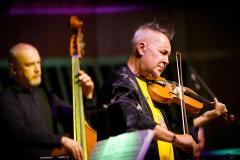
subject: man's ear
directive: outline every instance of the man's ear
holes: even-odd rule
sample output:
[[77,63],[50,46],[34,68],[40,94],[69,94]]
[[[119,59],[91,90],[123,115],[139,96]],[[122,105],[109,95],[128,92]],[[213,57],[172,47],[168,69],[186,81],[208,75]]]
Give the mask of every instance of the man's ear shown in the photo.
[[145,42],[141,42],[139,43],[138,43],[137,47],[138,53],[137,57],[138,56],[140,57],[143,56],[145,51],[147,47],[147,43]]
[[15,67],[13,63],[9,63],[9,70],[11,75],[16,75],[16,71]]

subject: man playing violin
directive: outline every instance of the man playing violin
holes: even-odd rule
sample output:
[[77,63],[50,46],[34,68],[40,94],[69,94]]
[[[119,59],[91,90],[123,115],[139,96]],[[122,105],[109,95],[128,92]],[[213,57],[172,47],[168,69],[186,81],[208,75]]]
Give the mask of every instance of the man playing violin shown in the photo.
[[[189,134],[184,134],[175,132],[173,124],[175,123],[168,113],[164,104],[157,103],[153,102],[148,92],[146,80],[153,80],[159,77],[169,63],[169,58],[171,51],[171,46],[170,42],[174,35],[173,31],[155,22],[151,22],[140,26],[135,32],[131,44],[131,52],[128,59],[127,64],[117,69],[103,85],[102,92],[104,94],[99,100],[99,104],[105,107],[109,116],[109,133],[103,134],[102,139],[128,131],[147,129],[151,129],[155,132],[155,137],[150,146],[146,155],[145,159],[156,159],[167,160],[180,159],[177,150],[180,149],[186,152],[190,158],[197,157],[199,153],[197,144],[193,137]],[[216,102],[216,106],[225,107],[222,103]],[[197,126],[203,122],[199,121],[196,121]]]
[[[66,152],[74,159],[78,160],[82,159],[82,148],[80,144],[72,139],[62,135],[56,131],[57,125],[59,123],[63,124],[65,130],[70,129],[72,125],[72,110],[71,106],[63,101],[54,94],[46,91],[39,87],[41,80],[41,59],[37,49],[32,45],[25,43],[20,43],[10,48],[9,69],[14,81],[13,85],[1,93],[0,98],[0,121],[2,129],[1,134],[2,139],[4,139],[4,143],[1,143],[2,149],[1,159],[19,159],[30,160],[38,159],[45,156],[51,156],[51,149],[63,147]],[[94,84],[90,77],[85,72],[81,71],[79,73],[79,80],[83,88],[83,95],[90,100],[93,96]]]

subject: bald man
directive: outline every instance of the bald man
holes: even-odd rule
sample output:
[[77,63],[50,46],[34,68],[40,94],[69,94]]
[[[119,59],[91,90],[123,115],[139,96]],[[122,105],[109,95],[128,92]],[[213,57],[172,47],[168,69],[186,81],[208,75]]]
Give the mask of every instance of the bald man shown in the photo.
[[[0,122],[3,129],[0,137],[6,140],[1,144],[3,153],[1,155],[8,159],[21,159],[28,160],[38,159],[43,156],[51,156],[51,149],[63,147],[68,154],[74,159],[78,160],[82,159],[82,149],[81,144],[69,138],[59,134],[56,129],[57,123],[62,123],[66,130],[72,127],[72,107],[64,102],[54,94],[47,93],[46,91],[39,87],[41,80],[41,59],[37,49],[30,44],[24,43],[18,43],[10,49],[9,70],[14,80],[13,85],[1,93],[0,98]],[[81,71],[79,73],[79,79],[83,88],[83,95],[89,99],[93,97],[94,84],[90,77],[85,72]]]

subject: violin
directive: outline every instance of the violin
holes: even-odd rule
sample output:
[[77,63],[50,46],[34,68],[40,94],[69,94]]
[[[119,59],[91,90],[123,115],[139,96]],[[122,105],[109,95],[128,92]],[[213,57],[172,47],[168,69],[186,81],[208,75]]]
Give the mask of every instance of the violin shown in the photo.
[[[159,77],[155,80],[151,80],[147,82],[148,86],[148,91],[150,95],[153,100],[159,103],[170,104],[172,103],[180,105],[180,99],[181,101],[179,94],[180,94],[179,89],[179,85],[175,82],[171,82],[162,77]],[[185,106],[187,110],[193,113],[197,113],[199,111],[203,108],[203,103],[195,98],[198,96],[197,93],[190,89],[186,87],[184,87],[184,94]]]
[[[159,77],[155,80],[147,80],[148,87],[148,91],[151,97],[155,102],[167,104],[171,104],[171,103],[175,104],[180,105],[181,98],[180,97],[181,92],[179,92],[180,89],[179,84],[173,81],[169,81],[162,77]],[[203,108],[204,104],[206,104],[212,106],[214,105],[207,99],[199,95],[194,91],[191,89],[187,87],[183,87],[183,91],[184,95],[183,95],[185,103],[186,110],[192,113],[197,113]],[[236,120],[235,116],[230,114],[227,111],[223,116],[226,121],[230,123],[234,122]]]

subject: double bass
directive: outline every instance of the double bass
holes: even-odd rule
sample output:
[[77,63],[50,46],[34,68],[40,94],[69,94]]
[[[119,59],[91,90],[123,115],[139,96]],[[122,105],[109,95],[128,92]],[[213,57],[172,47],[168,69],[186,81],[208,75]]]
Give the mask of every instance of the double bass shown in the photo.
[[[77,80],[80,69],[80,62],[82,58],[84,52],[83,48],[84,48],[82,29],[83,22],[79,20],[76,16],[71,16],[70,19],[70,23],[71,31],[69,53],[70,53],[72,65],[71,64],[72,70],[72,86],[73,108],[73,134],[74,140],[78,142],[82,145],[83,153],[83,158],[84,160],[88,160],[90,156],[90,154],[93,148],[97,141],[97,132],[89,126],[87,122],[85,120],[84,108],[83,103],[83,97],[81,83],[79,86],[78,78]],[[56,157],[58,157],[62,155],[66,155],[66,151],[62,148],[60,149],[53,149],[51,153],[51,156]]]
[[97,140],[97,136],[96,131],[91,128],[85,120],[84,110],[83,103],[83,98],[81,85],[77,82],[77,77],[78,73],[80,70],[80,62],[82,58],[84,52],[83,48],[84,48],[83,36],[82,31],[83,22],[79,20],[76,16],[71,16],[70,19],[70,24],[72,32],[70,38],[70,47],[69,49],[70,55],[72,59],[72,85],[73,107],[73,127],[74,140],[78,142],[82,145],[83,151],[83,160],[87,160]]

